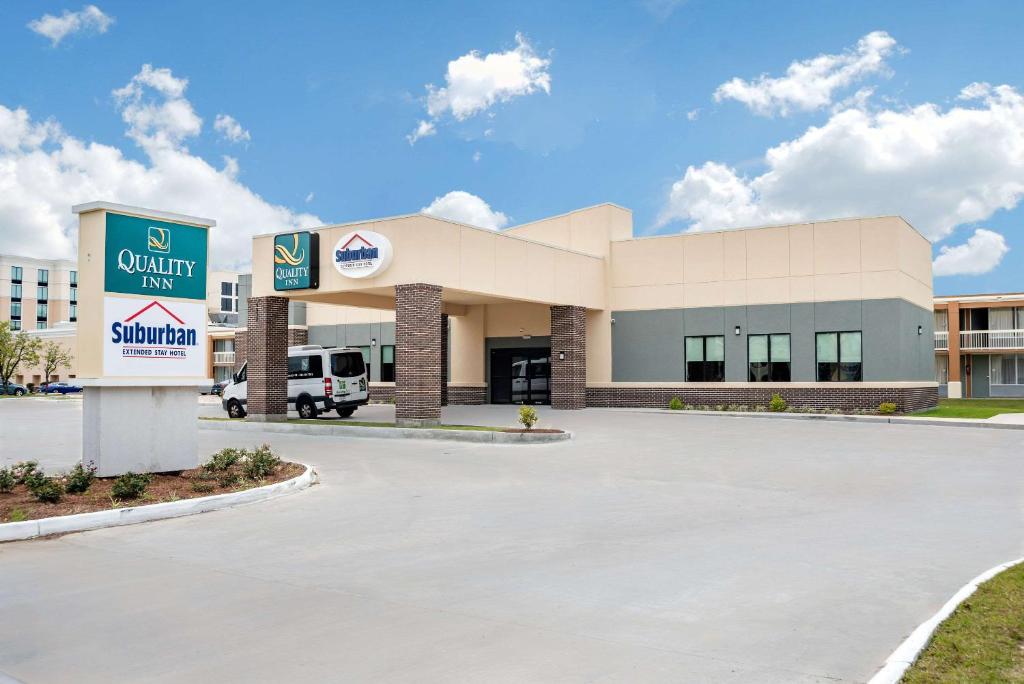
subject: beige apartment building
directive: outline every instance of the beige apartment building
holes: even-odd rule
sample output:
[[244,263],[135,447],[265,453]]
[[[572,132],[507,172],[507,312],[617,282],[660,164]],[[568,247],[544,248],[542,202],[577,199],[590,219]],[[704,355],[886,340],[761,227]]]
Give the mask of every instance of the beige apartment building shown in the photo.
[[1024,293],[1006,293],[945,296],[935,298],[935,373],[940,395],[952,398],[997,398],[1024,397]]
[[[550,403],[556,407],[664,405],[675,395],[692,404],[764,403],[777,391],[793,405],[875,409],[881,401],[892,401],[905,411],[935,405],[931,244],[901,217],[878,217],[635,238],[630,210],[606,203],[497,232],[421,214],[327,226],[316,230],[319,265],[317,286],[281,291],[280,251],[300,244],[294,233],[257,236],[253,243],[253,269],[247,329],[236,343],[236,350],[257,349],[287,332],[289,342],[360,347],[368,363],[373,396],[402,404],[402,367],[424,351],[410,335],[440,336],[438,362],[445,380],[436,393],[439,401],[453,403]],[[406,400],[418,404],[437,369],[413,367],[405,382],[420,393]],[[305,304],[302,322],[289,315],[290,330],[283,330],[277,300]],[[252,320],[277,328],[252,331]],[[435,408],[414,409],[431,421]]]

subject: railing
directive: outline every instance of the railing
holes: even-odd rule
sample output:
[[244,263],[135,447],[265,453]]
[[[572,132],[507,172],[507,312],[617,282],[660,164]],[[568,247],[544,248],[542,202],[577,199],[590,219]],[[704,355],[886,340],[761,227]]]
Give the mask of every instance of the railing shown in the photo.
[[1012,330],[986,330],[960,331],[960,348],[966,350],[993,349],[1024,349],[1024,329],[1016,329]]
[[216,365],[233,365],[235,361],[235,351],[221,351],[219,352],[213,352],[213,363]]
[[948,341],[949,335],[948,331],[935,331],[934,336],[935,334],[934,348],[937,350],[944,350],[948,349]]

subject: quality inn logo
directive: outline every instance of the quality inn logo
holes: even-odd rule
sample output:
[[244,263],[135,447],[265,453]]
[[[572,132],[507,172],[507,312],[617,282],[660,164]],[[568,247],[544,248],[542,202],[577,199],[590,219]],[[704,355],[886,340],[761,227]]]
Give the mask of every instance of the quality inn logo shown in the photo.
[[169,229],[152,226],[148,227],[148,250],[152,252],[163,253],[169,253],[170,249],[170,233]]
[[299,246],[300,244],[298,232],[292,235],[292,245],[290,249],[285,245],[281,244],[275,244],[275,248],[274,263],[278,265],[298,266],[305,261],[305,250],[300,251]]

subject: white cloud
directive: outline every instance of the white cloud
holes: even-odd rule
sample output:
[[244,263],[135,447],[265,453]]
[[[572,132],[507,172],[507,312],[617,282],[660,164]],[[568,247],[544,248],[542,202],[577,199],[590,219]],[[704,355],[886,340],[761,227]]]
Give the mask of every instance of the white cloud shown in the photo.
[[309,192],[305,198],[305,203],[309,203],[313,201],[315,197],[315,193],[311,191],[312,192]]
[[452,191],[441,197],[435,198],[431,204],[421,209],[422,213],[492,230],[499,230],[508,224],[508,217],[503,213],[492,210],[488,203],[481,198],[465,191]]
[[933,263],[934,276],[967,275],[978,275],[990,272],[997,266],[1009,249],[1004,238],[1001,234],[985,229],[977,229],[967,242],[956,246],[943,246]]
[[29,29],[38,34],[50,39],[52,46],[57,46],[65,37],[80,32],[88,32],[105,33],[114,22],[114,18],[104,13],[95,5],[86,5],[80,11],[74,12],[66,10],[59,16],[45,14],[40,18],[32,21],[27,25]]
[[938,240],[950,234],[956,226],[985,220],[1001,209],[1013,209],[1024,195],[1024,97],[1012,87],[972,84],[960,94],[970,103],[944,110],[930,103],[909,109],[869,112],[852,108],[832,115],[823,126],[808,128],[801,136],[768,149],[764,156],[765,172],[748,178],[727,165],[712,161],[688,168],[682,178],[673,184],[658,221],[661,225],[678,220],[688,222],[691,229],[702,230],[791,221],[863,215],[901,214],[930,239]]
[[699,118],[700,112],[700,108],[696,108],[687,112],[686,116],[689,121],[695,121]]
[[[310,228],[324,223],[320,218],[268,202],[238,180],[239,162],[227,156],[221,169],[187,151],[181,141],[201,131],[201,121],[183,97],[187,80],[175,78],[169,70],[145,68],[115,97],[131,137],[143,151],[144,161],[131,160],[116,146],[84,141],[64,132],[55,121],[34,122],[25,109],[9,109],[0,103],[0,227],[0,252],[50,258],[74,258],[77,220],[70,212],[71,205],[98,199],[217,219],[219,225],[211,230],[211,262],[214,267],[245,268],[251,259],[251,236],[256,233],[295,228]],[[163,107],[171,101],[184,116],[171,115]],[[156,93],[153,102],[142,103],[143,91]]]
[[808,60],[791,62],[784,77],[773,77],[763,74],[751,82],[737,77],[719,85],[714,94],[714,100],[732,99],[744,104],[756,114],[767,116],[778,114],[785,116],[795,111],[810,111],[825,107],[832,103],[834,93],[870,75],[887,72],[885,60],[898,47],[896,42],[886,31],[874,31],[861,38],[855,47],[840,54],[823,54]]
[[436,128],[434,123],[430,121],[421,120],[414,131],[406,137],[410,145],[414,145],[420,139],[436,134]]
[[214,128],[226,139],[231,142],[251,141],[251,136],[249,131],[243,128],[238,121],[231,116],[226,114],[218,114],[215,119]]
[[[444,86],[427,85],[426,108],[431,121],[420,121],[416,131],[408,137],[411,145],[420,138],[435,133],[435,122],[448,113],[458,121],[462,121],[487,110],[495,104],[540,91],[550,93],[551,77],[548,71],[551,61],[538,56],[522,35],[516,33],[516,47],[508,51],[491,53],[482,56],[476,51],[472,51],[448,63]],[[420,130],[430,130],[421,135]]]
[[482,154],[479,150],[474,152],[472,158],[474,162],[479,162],[482,157]]

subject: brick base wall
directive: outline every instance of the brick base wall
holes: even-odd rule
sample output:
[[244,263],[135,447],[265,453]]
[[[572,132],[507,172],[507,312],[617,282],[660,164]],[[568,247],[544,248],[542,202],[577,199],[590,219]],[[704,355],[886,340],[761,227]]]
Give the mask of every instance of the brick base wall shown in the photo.
[[[447,387],[449,405],[477,405],[486,403],[486,386],[471,387],[463,386],[452,386]],[[391,385],[379,385],[371,383],[369,390],[371,403],[395,403],[395,387]]]
[[289,327],[287,332],[288,346],[299,346],[308,344],[308,330],[304,328],[297,328]]
[[855,410],[875,410],[882,402],[893,402],[899,412],[912,412],[934,407],[938,402],[938,387],[901,387],[883,388],[835,387],[794,388],[760,387],[753,385],[749,387],[690,387],[684,388],[662,387],[586,387],[586,405],[593,407],[646,407],[665,408],[673,397],[678,397],[684,404],[713,406],[733,404],[749,406],[767,405],[773,393],[779,393],[793,408]]

